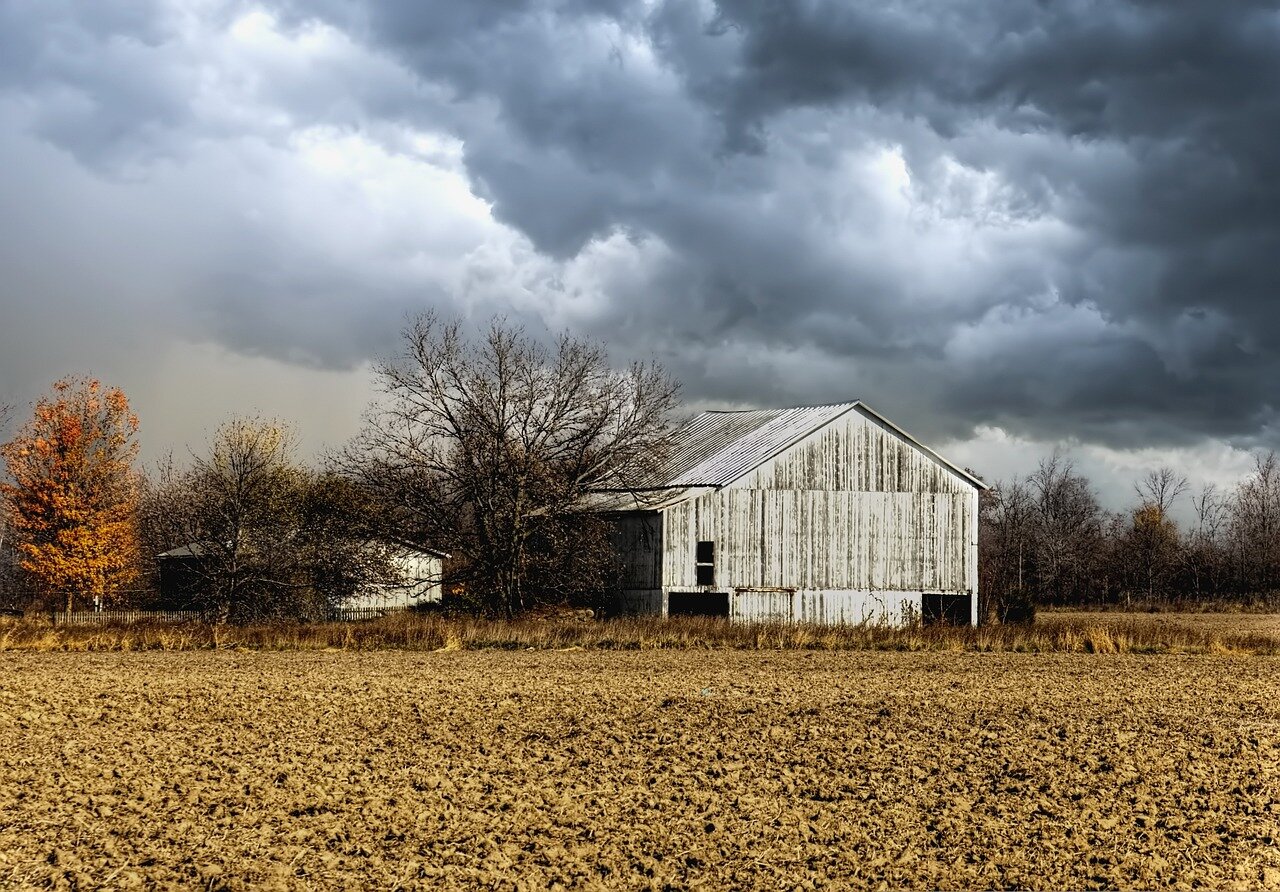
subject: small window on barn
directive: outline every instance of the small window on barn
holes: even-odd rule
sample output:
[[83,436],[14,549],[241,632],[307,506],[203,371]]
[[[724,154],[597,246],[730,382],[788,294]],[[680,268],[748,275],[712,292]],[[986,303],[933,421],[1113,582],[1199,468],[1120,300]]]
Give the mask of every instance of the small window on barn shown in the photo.
[[700,586],[711,586],[715,584],[715,576],[714,555],[715,549],[713,541],[698,541],[696,547],[696,583]]

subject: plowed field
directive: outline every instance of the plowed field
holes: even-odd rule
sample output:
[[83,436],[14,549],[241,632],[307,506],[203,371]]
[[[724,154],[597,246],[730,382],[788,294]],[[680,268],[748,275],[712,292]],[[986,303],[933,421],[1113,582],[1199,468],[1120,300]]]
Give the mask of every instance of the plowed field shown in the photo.
[[0,654],[0,886],[240,888],[816,888],[1280,887],[1280,660],[1256,657],[750,652],[291,653]]

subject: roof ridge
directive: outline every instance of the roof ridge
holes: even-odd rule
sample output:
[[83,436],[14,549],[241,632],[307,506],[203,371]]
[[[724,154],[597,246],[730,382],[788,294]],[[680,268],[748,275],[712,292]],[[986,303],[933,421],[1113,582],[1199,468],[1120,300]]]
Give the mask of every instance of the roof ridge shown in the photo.
[[803,409],[813,409],[832,408],[844,406],[852,406],[859,403],[861,399],[853,399],[849,400],[824,403],[789,406],[756,408],[734,409],[709,409],[703,410],[702,414],[738,414],[752,412],[779,412]]

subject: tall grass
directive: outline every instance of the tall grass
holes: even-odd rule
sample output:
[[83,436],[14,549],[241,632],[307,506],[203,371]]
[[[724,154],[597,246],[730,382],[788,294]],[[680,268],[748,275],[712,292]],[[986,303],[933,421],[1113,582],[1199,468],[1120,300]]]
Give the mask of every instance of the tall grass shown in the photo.
[[1170,628],[1140,621],[1101,624],[1049,617],[1031,626],[998,625],[975,628],[850,626],[832,627],[783,624],[733,624],[721,619],[685,618],[622,618],[599,621],[555,619],[492,620],[434,615],[398,614],[367,622],[245,626],[213,626],[201,623],[111,625],[91,627],[50,625],[47,621],[0,620],[0,651],[125,651],[243,649],[310,651],[333,649],[350,651],[396,649],[420,651],[590,649],[594,650],[917,651],[1132,654],[1155,653],[1280,655],[1280,633],[1232,633],[1191,627]]

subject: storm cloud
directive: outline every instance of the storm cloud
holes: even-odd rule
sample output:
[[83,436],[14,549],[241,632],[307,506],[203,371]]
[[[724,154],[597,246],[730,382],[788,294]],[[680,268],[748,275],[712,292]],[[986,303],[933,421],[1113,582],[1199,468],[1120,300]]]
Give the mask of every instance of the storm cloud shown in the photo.
[[392,348],[404,313],[430,306],[480,319],[495,312],[608,340],[619,358],[655,356],[673,368],[695,404],[766,405],[862,397],[926,438],[978,442],[991,430],[1041,444],[1069,437],[1102,450],[1274,445],[1280,255],[1280,13],[1274,3],[688,2],[469,2],[8,0],[0,5],[0,231],[8,321],[0,335],[2,385],[18,396],[78,357],[145,379],[150,345],[184,344],[322,375],[359,371]]

